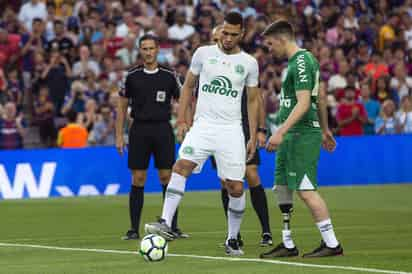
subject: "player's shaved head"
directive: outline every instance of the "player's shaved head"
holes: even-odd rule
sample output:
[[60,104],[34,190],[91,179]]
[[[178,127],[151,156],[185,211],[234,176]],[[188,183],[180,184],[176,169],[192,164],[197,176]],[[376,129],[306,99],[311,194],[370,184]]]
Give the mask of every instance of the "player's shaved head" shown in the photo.
[[293,26],[287,21],[282,19],[276,21],[272,23],[263,31],[262,36],[283,36],[290,40],[294,40],[295,36]]
[[214,28],[213,29],[211,34],[212,38],[211,40],[212,40],[211,42],[215,44],[217,44],[219,41],[221,33],[222,27],[223,29],[222,25],[219,25]]

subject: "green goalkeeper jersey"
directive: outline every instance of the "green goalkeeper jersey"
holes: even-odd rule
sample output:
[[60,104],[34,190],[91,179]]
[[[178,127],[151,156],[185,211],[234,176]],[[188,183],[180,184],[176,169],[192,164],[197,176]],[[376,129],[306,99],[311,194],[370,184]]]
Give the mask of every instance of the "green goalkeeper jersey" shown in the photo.
[[287,69],[282,78],[282,84],[280,104],[280,109],[278,115],[278,121],[281,125],[288,117],[297,103],[297,98],[296,94],[300,91],[305,90],[311,91],[311,105],[308,111],[303,116],[289,131],[320,131],[320,126],[318,114],[318,100],[319,78],[320,73],[319,68],[319,64],[315,57],[307,50],[300,50],[289,59]]

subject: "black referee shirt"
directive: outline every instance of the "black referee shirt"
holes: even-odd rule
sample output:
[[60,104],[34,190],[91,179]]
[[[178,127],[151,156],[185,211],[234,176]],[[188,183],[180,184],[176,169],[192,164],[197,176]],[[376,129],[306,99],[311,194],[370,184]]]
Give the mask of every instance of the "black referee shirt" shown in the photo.
[[179,98],[181,84],[175,72],[159,66],[155,71],[148,71],[142,67],[130,69],[124,82],[124,87],[120,90],[120,95],[128,98],[131,102],[131,106],[132,110],[131,114],[132,118],[138,121],[151,122],[157,121],[162,122],[171,120],[171,98]]

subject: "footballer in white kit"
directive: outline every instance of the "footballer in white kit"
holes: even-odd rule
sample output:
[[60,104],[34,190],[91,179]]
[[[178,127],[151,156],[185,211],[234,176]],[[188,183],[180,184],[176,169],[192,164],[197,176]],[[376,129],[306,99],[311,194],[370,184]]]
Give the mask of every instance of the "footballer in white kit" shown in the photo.
[[193,56],[190,71],[194,75],[199,76],[198,97],[193,125],[185,137],[179,152],[179,158],[189,160],[197,164],[195,172],[200,172],[203,165],[210,155],[214,155],[217,163],[219,177],[224,180],[243,181],[246,163],[246,146],[243,135],[241,113],[241,100],[244,87],[256,87],[258,83],[258,65],[256,59],[242,51],[236,54],[226,54],[216,45],[211,45],[198,48]]
[[[227,188],[229,195],[228,218],[228,237],[226,243],[226,253],[233,256],[242,255],[243,251],[239,247],[237,238],[245,206],[245,196],[243,190],[243,179],[245,175],[247,152],[242,128],[241,107],[242,92],[247,88],[248,98],[249,122],[251,137],[248,143],[247,150],[253,154],[256,149],[256,131],[259,103],[258,96],[259,92],[258,85],[258,64],[255,58],[241,50],[239,46],[243,33],[243,19],[239,13],[231,12],[226,15],[218,45],[200,47],[195,52],[181,92],[178,114],[178,139],[182,139],[186,133],[179,152],[179,158],[173,168],[173,173],[168,188],[161,219],[156,223],[146,224],[146,232],[160,235],[170,240],[174,238],[170,230],[171,219],[184,193],[186,180],[193,172],[200,172],[205,161],[213,154],[216,160],[219,177],[226,181]],[[196,110],[192,127],[188,131],[190,122],[186,118],[193,90],[198,82],[198,96]]]

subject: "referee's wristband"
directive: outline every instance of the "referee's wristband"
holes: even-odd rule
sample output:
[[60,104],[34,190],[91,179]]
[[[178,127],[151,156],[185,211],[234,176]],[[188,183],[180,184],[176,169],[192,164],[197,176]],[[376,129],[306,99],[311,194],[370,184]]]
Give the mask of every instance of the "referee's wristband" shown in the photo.
[[260,127],[257,129],[257,132],[261,132],[262,133],[267,134],[268,130],[266,128]]

